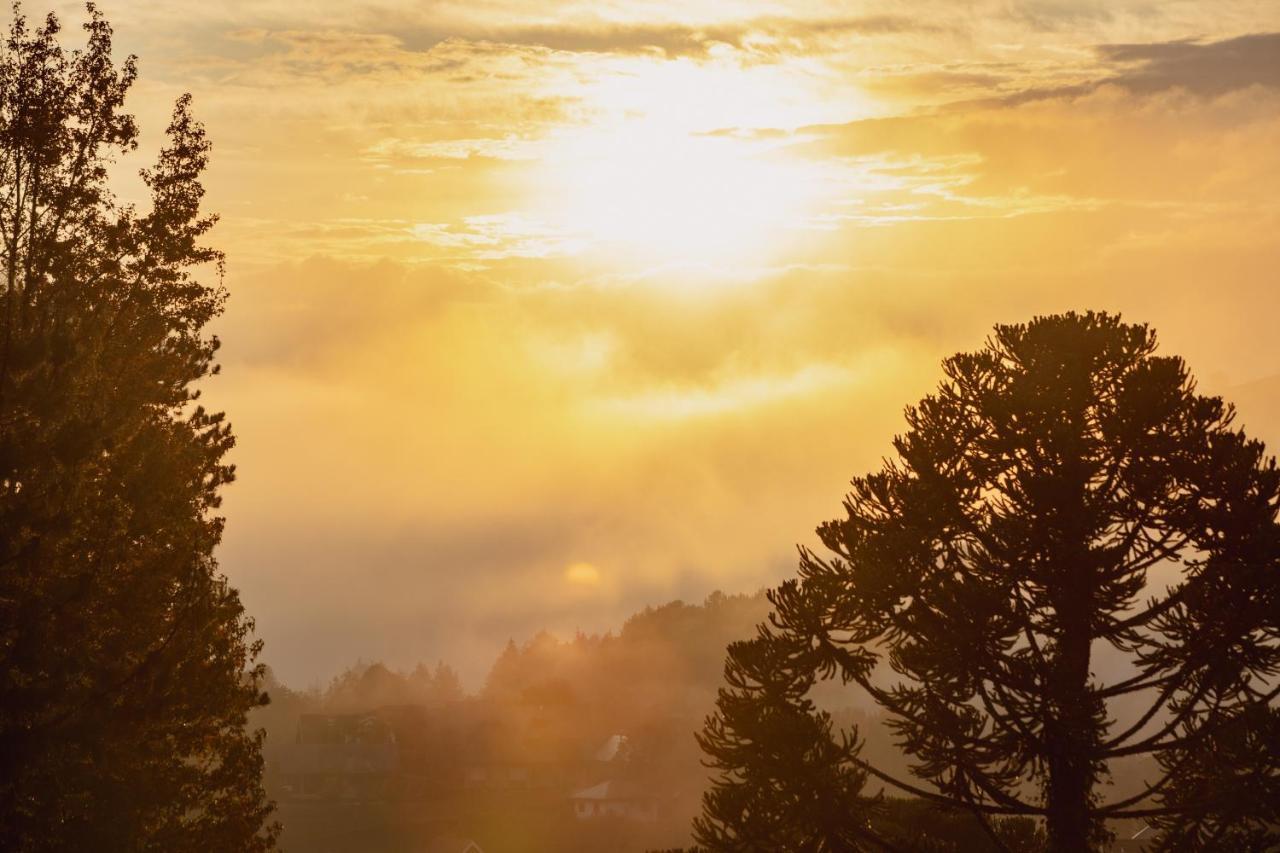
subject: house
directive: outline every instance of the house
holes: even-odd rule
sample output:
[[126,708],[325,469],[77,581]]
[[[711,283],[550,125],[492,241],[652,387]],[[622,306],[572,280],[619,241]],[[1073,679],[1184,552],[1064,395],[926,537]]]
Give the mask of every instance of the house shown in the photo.
[[283,748],[279,764],[284,798],[361,800],[384,799],[390,795],[393,779],[399,768],[398,746],[393,729],[375,714],[351,714],[339,715],[305,714],[300,717],[295,742]]
[[603,818],[620,818],[625,820],[641,822],[653,822],[658,819],[659,798],[641,785],[628,781],[609,780],[577,791],[569,796],[575,819],[582,821],[595,820]]

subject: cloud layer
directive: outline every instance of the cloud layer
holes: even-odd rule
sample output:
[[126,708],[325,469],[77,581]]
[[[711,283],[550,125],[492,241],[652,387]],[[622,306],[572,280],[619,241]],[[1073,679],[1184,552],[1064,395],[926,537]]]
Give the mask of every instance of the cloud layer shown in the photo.
[[223,373],[207,394],[230,413],[240,440],[223,563],[256,615],[272,664],[292,682],[322,677],[357,658],[455,658],[472,677],[508,636],[609,627],[645,603],[771,584],[791,570],[794,544],[836,511],[848,476],[878,464],[908,404],[936,383],[939,358],[980,344],[991,324],[1074,307],[1115,310],[1158,327],[1166,350],[1185,355],[1209,391],[1239,393],[1243,422],[1264,438],[1280,443],[1280,413],[1267,401],[1280,367],[1280,345],[1272,332],[1280,254],[1280,13],[1249,2],[949,2],[856,4],[595,4],[267,1],[210,4],[121,2],[107,7],[123,48],[140,53],[143,78],[132,106],[157,131],[172,98],[189,89],[216,145],[209,194],[231,262]]

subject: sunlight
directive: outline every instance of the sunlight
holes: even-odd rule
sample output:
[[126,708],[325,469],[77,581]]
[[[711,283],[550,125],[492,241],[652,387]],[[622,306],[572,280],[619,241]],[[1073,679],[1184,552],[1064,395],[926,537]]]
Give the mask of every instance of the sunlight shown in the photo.
[[593,587],[600,583],[600,573],[597,567],[589,563],[580,561],[568,565],[564,572],[564,579],[572,585]]
[[564,144],[573,167],[567,171],[557,209],[565,229],[605,248],[641,256],[652,262],[722,263],[732,260],[755,259],[776,246],[787,230],[802,224],[817,190],[815,178],[802,164],[760,151],[737,139],[687,135],[639,123],[607,131],[589,131]]
[[669,422],[721,415],[762,407],[815,394],[852,383],[861,378],[864,371],[842,366],[818,363],[806,366],[792,373],[772,376],[751,376],[732,379],[709,387],[670,387],[655,389],[627,396],[611,397],[599,402],[601,409],[634,423],[638,419]]
[[0,556],[0,851],[165,850],[175,853],[634,853],[752,849],[1105,853],[1200,848],[1280,851],[1280,471],[1280,287],[1280,0],[867,2],[801,0],[88,2],[13,0],[0,53]]
[[614,111],[587,125],[560,132],[545,151],[539,217],[599,250],[632,263],[722,266],[729,263],[758,262],[778,255],[793,230],[806,227],[821,198],[832,186],[825,169],[786,150],[794,138],[776,130],[757,139],[747,128],[787,128],[822,117],[818,111],[805,109],[804,94],[794,82],[763,78],[748,71],[669,63],[655,68],[644,67],[598,86],[592,97],[615,105]]

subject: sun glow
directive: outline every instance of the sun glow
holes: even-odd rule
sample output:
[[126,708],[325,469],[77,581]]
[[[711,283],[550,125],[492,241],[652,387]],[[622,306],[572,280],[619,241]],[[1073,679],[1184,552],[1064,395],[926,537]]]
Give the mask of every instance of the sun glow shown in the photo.
[[787,150],[796,138],[775,131],[766,138],[756,138],[749,128],[796,126],[823,116],[809,109],[794,81],[765,80],[739,68],[734,71],[669,63],[658,69],[644,69],[601,85],[592,100],[615,105],[613,112],[595,114],[589,123],[559,132],[547,147],[542,162],[540,217],[608,256],[651,265],[676,264],[716,266],[761,261],[779,253],[789,237],[807,227],[820,199],[834,188],[824,168]]
[[570,585],[592,587],[599,584],[601,580],[600,572],[597,567],[589,563],[580,561],[570,564],[564,571],[564,578]]
[[774,247],[789,229],[803,227],[808,209],[820,188],[804,164],[737,139],[686,134],[638,123],[606,131],[588,131],[564,143],[566,165],[553,215],[560,217],[561,227],[603,249],[641,256],[657,262],[721,263],[745,257],[758,260],[761,252]]

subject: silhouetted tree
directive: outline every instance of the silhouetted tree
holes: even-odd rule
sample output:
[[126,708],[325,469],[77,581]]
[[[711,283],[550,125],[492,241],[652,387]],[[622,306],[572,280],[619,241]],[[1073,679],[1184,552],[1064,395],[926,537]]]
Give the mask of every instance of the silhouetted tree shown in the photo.
[[0,54],[0,501],[0,846],[7,850],[264,850],[273,846],[275,828],[263,826],[271,810],[261,787],[261,736],[246,731],[246,714],[264,702],[252,624],[211,556],[224,526],[216,514],[220,489],[234,474],[222,458],[234,441],[222,416],[199,407],[193,384],[214,372],[217,343],[203,328],[222,308],[223,292],[195,278],[197,267],[220,272],[221,255],[200,242],[215,220],[199,210],[209,144],[185,97],[178,101],[158,163],[141,174],[152,199],[146,214],[117,203],[106,185],[113,158],[136,148],[137,127],[122,105],[135,76],[134,58],[114,64],[109,23],[90,5],[86,47],[68,54],[59,46],[56,17],[33,29],[18,9]]
[[[1234,410],[1218,398],[1200,396],[1182,360],[1157,356],[1154,333],[1106,314],[1041,317],[1026,325],[999,326],[983,350],[948,358],[939,391],[907,411],[908,432],[894,441],[896,454],[879,473],[854,479],[843,517],[817,530],[829,557],[802,548],[799,575],[770,594],[775,610],[760,639],[775,648],[753,677],[803,685],[805,673],[857,683],[885,709],[921,783],[899,779],[853,759],[881,781],[924,798],[965,808],[979,816],[1043,816],[1052,851],[1086,851],[1102,837],[1106,817],[1165,818],[1173,828],[1182,814],[1236,825],[1251,818],[1184,794],[1194,760],[1276,696],[1280,661],[1280,472],[1261,444],[1232,427]],[[1109,760],[1136,755],[1156,756],[1165,772],[1133,796],[1106,800],[1101,789]],[[734,773],[750,775],[758,753],[778,748],[768,740],[753,740],[740,755],[711,753]],[[1262,757],[1247,749],[1213,752],[1245,777]],[[1107,679],[1096,674],[1097,653],[1107,648],[1129,668]],[[722,705],[720,719],[729,725],[751,713]],[[766,693],[755,701],[767,709],[781,697]]]
[[990,821],[992,834],[988,835],[981,822],[968,810],[917,798],[900,798],[882,797],[872,817],[872,829],[895,848],[913,853],[1000,853],[1005,850],[1020,853],[1038,853],[1044,849],[1045,839],[1043,831],[1031,818],[1015,817],[994,818]]
[[521,649],[515,643],[513,638],[510,638],[491,668],[484,687],[484,695],[491,698],[504,697],[508,698],[517,695],[524,686],[529,674],[522,658]]
[[694,839],[707,849],[721,851],[757,851],[786,850],[804,852],[884,849],[868,827],[873,805],[860,797],[867,773],[858,765],[856,731],[834,734],[830,715],[817,710],[807,695],[815,680],[811,670],[792,666],[783,644],[770,636],[732,644],[724,671],[728,686],[719,691],[716,712],[696,738],[719,775],[703,796],[703,814],[694,820]]
[[1153,822],[1161,830],[1160,851],[1259,851],[1280,849],[1280,708],[1254,705],[1224,723],[1194,749],[1162,757],[1161,764],[1171,780],[1160,797],[1171,812],[1155,818]]
[[441,703],[457,702],[463,699],[464,693],[459,675],[453,667],[442,661],[438,661],[430,679],[427,695],[431,701]]

